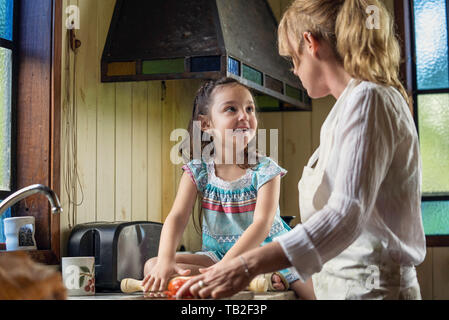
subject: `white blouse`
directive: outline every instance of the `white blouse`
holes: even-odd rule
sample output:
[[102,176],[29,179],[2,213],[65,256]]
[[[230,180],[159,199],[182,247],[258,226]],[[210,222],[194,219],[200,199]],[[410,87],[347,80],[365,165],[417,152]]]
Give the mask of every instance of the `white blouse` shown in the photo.
[[[382,86],[369,82],[361,82],[357,85],[345,89],[350,91],[342,94],[321,128],[321,143],[330,137],[322,133],[328,132],[334,137],[325,172],[328,179],[330,194],[326,205],[310,217],[305,223],[297,225],[293,230],[275,239],[279,242],[289,260],[298,272],[302,281],[306,280],[313,274],[321,270],[324,263],[337,256],[357,239],[363,232],[370,232],[381,239],[394,262],[404,266],[418,265],[424,260],[426,249],[421,213],[421,162],[418,137],[413,119],[405,100],[395,88]],[[338,121],[334,131],[330,132],[329,125],[338,114]],[[357,80],[351,79],[350,83]]]

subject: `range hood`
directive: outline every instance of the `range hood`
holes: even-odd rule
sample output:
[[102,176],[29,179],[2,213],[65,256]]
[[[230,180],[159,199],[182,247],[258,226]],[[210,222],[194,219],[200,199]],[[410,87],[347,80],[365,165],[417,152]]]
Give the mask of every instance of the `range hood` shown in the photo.
[[215,79],[225,76],[234,78],[256,91],[259,107],[267,107],[276,110],[311,110],[311,101],[299,80],[290,72],[291,64],[279,55],[277,49],[277,23],[266,0],[117,0],[102,57],[101,68],[101,82],[139,81],[183,79]]

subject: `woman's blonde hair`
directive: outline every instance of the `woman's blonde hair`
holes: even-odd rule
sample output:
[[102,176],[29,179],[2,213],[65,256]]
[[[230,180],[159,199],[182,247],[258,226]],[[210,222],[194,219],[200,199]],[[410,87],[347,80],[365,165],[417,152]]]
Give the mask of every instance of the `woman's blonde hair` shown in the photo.
[[[301,54],[304,42],[303,33],[308,31],[319,40],[323,40],[330,44],[336,57],[342,64],[344,69],[351,77],[361,80],[373,82],[381,85],[392,86],[400,92],[411,109],[411,99],[399,79],[399,70],[401,59],[400,47],[394,31],[394,20],[381,2],[377,0],[295,0],[288,8],[281,19],[278,30],[279,51],[280,55],[298,59],[298,54]],[[379,14],[375,16],[370,16],[370,8],[375,8]],[[373,17],[379,20],[372,26],[368,23]]]

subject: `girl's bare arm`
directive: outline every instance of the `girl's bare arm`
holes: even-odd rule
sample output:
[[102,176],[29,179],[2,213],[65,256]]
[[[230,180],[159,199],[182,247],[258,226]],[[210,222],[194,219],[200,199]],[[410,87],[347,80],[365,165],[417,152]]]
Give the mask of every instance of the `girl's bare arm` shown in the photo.
[[176,249],[182,237],[182,235],[187,224],[197,196],[197,190],[195,185],[191,180],[190,176],[185,171],[180,180],[177,194],[172,207],[164,223],[162,230],[158,255],[159,259],[168,258],[174,260]]
[[164,223],[161,234],[158,253],[158,258],[156,266],[145,277],[142,284],[146,291],[151,289],[153,291],[163,291],[168,280],[171,275],[179,271],[175,262],[175,256],[177,247],[181,239],[189,218],[197,196],[197,190],[195,185],[191,180],[188,174],[184,172],[180,180],[177,194],[172,207]]

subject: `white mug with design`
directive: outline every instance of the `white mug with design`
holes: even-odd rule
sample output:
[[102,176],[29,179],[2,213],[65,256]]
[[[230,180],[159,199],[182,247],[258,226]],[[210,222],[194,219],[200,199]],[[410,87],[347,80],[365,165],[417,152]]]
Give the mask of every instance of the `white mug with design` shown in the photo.
[[4,226],[6,241],[6,248],[8,251],[25,250],[37,250],[34,234],[35,235],[35,216],[23,216],[21,217],[13,217],[4,219]]
[[62,257],[62,267],[61,265],[62,272],[63,282],[67,290],[69,296],[95,295],[95,257]]

